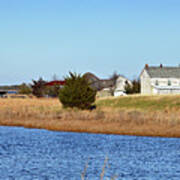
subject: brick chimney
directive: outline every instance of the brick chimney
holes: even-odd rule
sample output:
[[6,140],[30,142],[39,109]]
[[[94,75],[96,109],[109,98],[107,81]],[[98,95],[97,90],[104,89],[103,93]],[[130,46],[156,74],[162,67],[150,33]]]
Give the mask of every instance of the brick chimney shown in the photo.
[[147,64],[145,64],[145,69],[148,69],[149,67],[149,65]]

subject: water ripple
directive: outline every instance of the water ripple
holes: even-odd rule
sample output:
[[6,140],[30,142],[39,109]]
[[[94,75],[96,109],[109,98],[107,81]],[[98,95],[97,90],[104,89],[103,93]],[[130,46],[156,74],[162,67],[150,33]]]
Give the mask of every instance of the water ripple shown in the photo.
[[139,137],[125,136],[88,134],[84,133],[80,134],[76,133],[54,132],[44,130],[28,129],[12,127],[0,127],[0,179],[7,180],[53,180],[65,179],[66,180],[79,180],[84,169],[85,165],[88,160],[88,167],[86,175],[89,180],[96,180],[100,179],[100,173],[101,173],[105,157],[108,156],[109,160],[105,172],[105,177],[108,179],[116,175],[120,180],[161,180],[169,179],[174,180],[180,180],[180,139],[174,138],[161,138]]

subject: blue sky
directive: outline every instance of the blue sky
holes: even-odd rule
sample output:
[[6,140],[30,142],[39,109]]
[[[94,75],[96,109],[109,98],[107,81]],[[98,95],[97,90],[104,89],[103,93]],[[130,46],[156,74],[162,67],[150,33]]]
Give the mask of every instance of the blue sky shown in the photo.
[[160,64],[177,66],[180,62],[180,0],[37,0],[18,0],[14,1],[10,0],[0,0],[0,85],[7,84],[18,84],[24,82],[30,83],[32,79],[38,79],[40,76],[47,80],[51,80],[55,73],[60,79],[71,71],[79,73],[83,73],[89,71],[94,73],[101,78],[107,78],[115,71],[126,76],[131,79],[138,76],[145,64],[156,65]]

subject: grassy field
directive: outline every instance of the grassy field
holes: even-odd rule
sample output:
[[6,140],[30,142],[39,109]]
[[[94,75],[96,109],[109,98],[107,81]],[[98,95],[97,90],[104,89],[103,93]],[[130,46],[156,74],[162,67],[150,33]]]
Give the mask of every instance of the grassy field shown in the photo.
[[131,96],[116,98],[99,99],[96,103],[97,105],[97,109],[92,111],[80,111],[76,109],[63,109],[58,99],[0,99],[0,125],[13,126],[22,126],[30,128],[42,128],[52,130],[63,131],[84,132],[95,133],[118,134],[130,135],[149,136],[179,137],[180,137],[180,96],[173,96]]
[[180,110],[180,95],[170,95],[152,96],[147,96],[135,95],[133,96],[126,96],[118,98],[100,99],[102,100],[97,101],[97,105],[101,107],[108,107],[126,109],[131,109],[143,111],[163,111],[166,109],[172,110],[173,109]]

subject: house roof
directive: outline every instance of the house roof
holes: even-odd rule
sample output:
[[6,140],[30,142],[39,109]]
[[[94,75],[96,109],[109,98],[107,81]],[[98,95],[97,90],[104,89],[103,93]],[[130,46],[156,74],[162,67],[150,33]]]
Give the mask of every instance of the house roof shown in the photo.
[[91,81],[99,81],[100,79],[92,73],[88,72],[86,73],[82,76]]
[[180,67],[161,67],[163,66],[158,67],[154,67],[150,66],[151,67],[147,67],[145,68],[147,72],[151,78],[180,78]]
[[56,81],[52,81],[45,84],[47,86],[61,85],[64,85],[65,83],[65,81],[55,80]]
[[112,79],[100,79],[96,76],[94,74],[87,72],[89,73],[86,73],[82,76],[84,77],[88,80],[91,85],[92,88],[98,90],[100,90],[106,88],[112,87],[114,84],[112,83],[114,83]]

